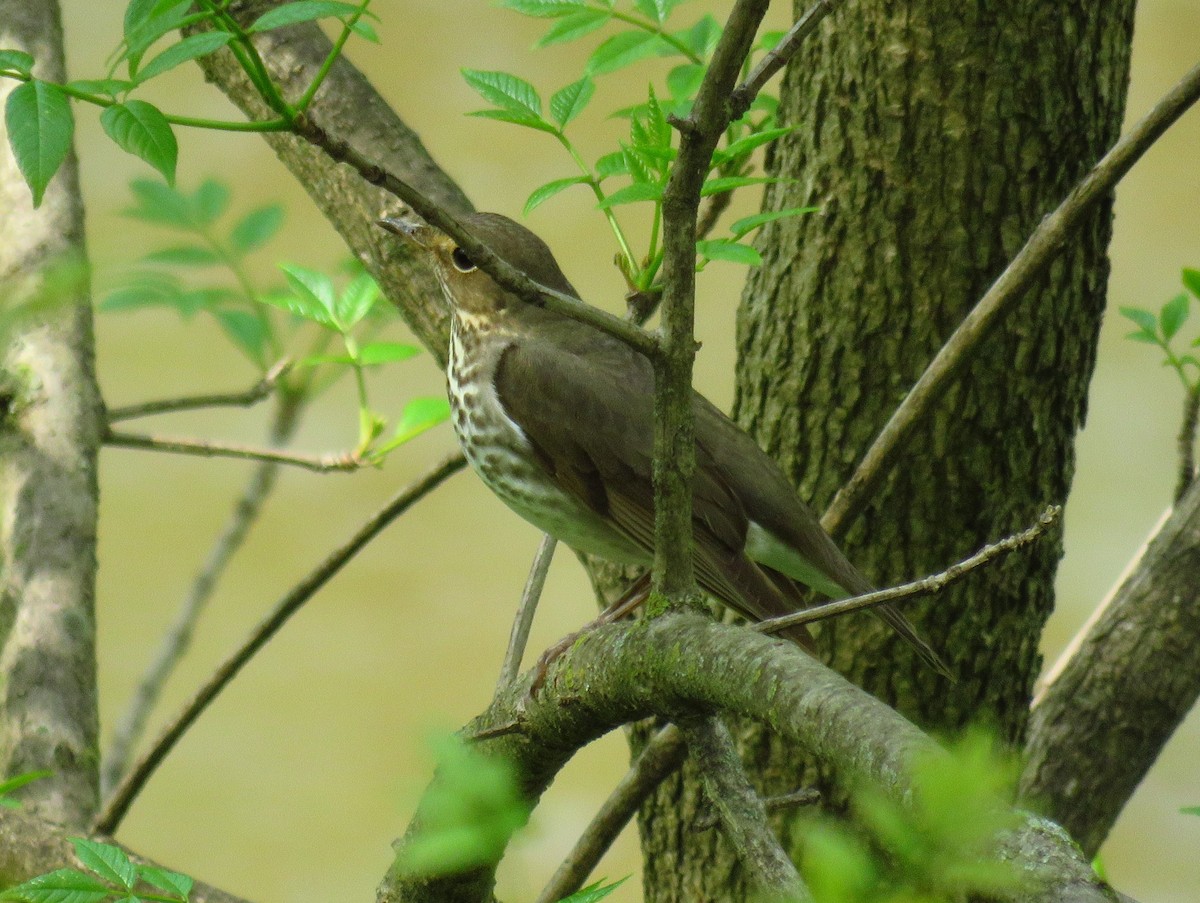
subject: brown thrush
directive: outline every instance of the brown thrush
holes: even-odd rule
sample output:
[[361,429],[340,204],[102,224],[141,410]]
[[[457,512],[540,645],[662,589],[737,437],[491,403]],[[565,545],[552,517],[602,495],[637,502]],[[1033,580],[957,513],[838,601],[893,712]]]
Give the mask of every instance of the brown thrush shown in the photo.
[[[654,490],[651,482],[654,372],[649,360],[629,345],[592,326],[530,304],[499,286],[449,237],[433,227],[385,218],[379,224],[425,250],[454,314],[447,372],[454,427],[467,459],[486,484],[521,517],[574,548],[623,563],[651,564],[654,539]],[[775,464],[743,431],[698,393],[692,394],[697,448],[693,504],[695,575],[703,589],[751,620],[759,621],[799,610],[806,604],[799,583],[832,598],[871,591],[871,585],[842,554]],[[543,285],[579,299],[545,243],[529,230],[500,214],[480,213],[462,217],[463,225],[502,259]],[[873,609],[930,664],[949,677],[948,668],[897,610],[883,606]],[[787,634],[805,646],[812,640],[802,627]]]

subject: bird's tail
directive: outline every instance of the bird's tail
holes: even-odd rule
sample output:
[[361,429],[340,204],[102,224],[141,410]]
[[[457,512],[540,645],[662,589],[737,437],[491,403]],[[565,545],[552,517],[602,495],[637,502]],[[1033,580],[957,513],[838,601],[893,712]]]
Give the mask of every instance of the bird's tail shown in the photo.
[[934,649],[920,636],[915,627],[900,611],[890,604],[885,603],[872,609],[878,616],[914,649],[921,659],[951,681],[955,681],[955,676],[948,665]]

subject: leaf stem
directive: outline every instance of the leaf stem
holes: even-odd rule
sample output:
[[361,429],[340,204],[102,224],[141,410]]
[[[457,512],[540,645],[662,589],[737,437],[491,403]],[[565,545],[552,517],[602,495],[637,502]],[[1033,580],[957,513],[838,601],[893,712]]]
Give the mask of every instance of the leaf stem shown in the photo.
[[[555,130],[555,136],[570,155],[582,172],[588,179],[587,183],[592,189],[597,201],[601,203],[606,200],[606,195],[600,185],[599,181],[592,172],[588,165],[579,154],[572,143],[561,130]],[[624,233],[612,209],[606,206],[602,210],[616,239],[629,268],[631,273],[640,274],[640,268]]]
[[694,64],[703,64],[705,60],[683,42],[674,36],[663,30],[662,26],[647,19],[642,19],[632,14],[619,11],[602,5],[595,8],[602,8],[616,19],[656,35],[672,46]]
[[295,110],[299,113],[305,112],[340,54],[345,44],[352,32],[353,27],[367,10],[371,0],[363,0],[358,10],[345,21],[341,32],[309,86],[295,105]]

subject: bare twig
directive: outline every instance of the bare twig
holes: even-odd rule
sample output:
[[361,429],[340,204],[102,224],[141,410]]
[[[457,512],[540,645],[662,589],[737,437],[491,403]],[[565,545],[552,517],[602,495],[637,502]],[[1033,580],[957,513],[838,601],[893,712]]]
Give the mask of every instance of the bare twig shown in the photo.
[[133,801],[157,768],[185,732],[241,669],[310,598],[387,525],[465,465],[462,453],[456,453],[443,460],[415,482],[398,493],[374,515],[342,546],[331,553],[307,576],[281,598],[240,647],[219,666],[213,674],[166,727],[152,746],[138,761],[107,800],[93,823],[92,830],[104,834],[114,833]]
[[271,394],[279,380],[291,366],[291,361],[284,359],[277,363],[252,387],[242,392],[207,394],[170,399],[162,399],[109,409],[107,415],[109,424],[150,415],[212,407],[249,407],[265,399]]
[[[262,462],[253,471],[225,526],[192,584],[173,622],[162,639],[154,659],[143,675],[117,724],[107,754],[103,757],[101,772],[101,797],[107,796],[126,770],[132,750],[144,732],[148,716],[160,697],[162,688],[189,646],[194,627],[217,583],[232,557],[242,545],[275,483],[280,465],[276,462]],[[272,446],[281,446],[290,437],[299,421],[300,399],[285,392],[280,396],[271,427],[269,441]]]
[[768,52],[745,80],[731,93],[730,102],[733,119],[738,119],[747,111],[761,89],[790,59],[803,41],[832,10],[835,0],[818,0],[815,4],[795,23],[780,42]]
[[669,724],[654,735],[602,805],[537,899],[536,903],[553,903],[579,890],[600,860],[643,803],[660,783],[677,769],[686,756],[687,749],[680,730]]
[[944,345],[883,428],[850,480],[839,490],[821,523],[832,536],[840,535],[871,498],[880,481],[889,473],[913,428],[924,418],[956,375],[999,322],[1001,316],[1014,305],[1082,223],[1085,215],[1110,191],[1153,144],[1200,96],[1200,67],[1199,63],[1095,165],[1052,213],[1045,217],[1021,249]]
[[985,546],[973,555],[948,567],[943,571],[905,584],[826,603],[792,614],[749,625],[755,631],[771,633],[800,624],[806,624],[900,600],[906,600],[936,593],[965,576],[972,571],[1037,539],[1057,520],[1061,513],[1061,506],[1053,505],[1045,509],[1036,524],[1020,532]]
[[496,692],[501,693],[518,677],[521,664],[527,644],[532,623],[558,540],[545,533],[535,554],[512,628]]
[[1185,397],[1183,416],[1177,440],[1179,459],[1179,469],[1174,499],[1177,503],[1187,491],[1195,477],[1195,460],[1194,455],[1198,417],[1200,417],[1200,385],[1189,389]]
[[795,868],[768,824],[766,808],[750,783],[728,730],[717,716],[683,720],[680,725],[689,753],[698,768],[708,800],[716,811],[725,835],[748,876],[750,885],[770,899],[778,898],[794,901],[808,901],[812,898]]
[[151,435],[118,432],[109,430],[102,439],[106,445],[208,457],[220,457],[276,463],[299,467],[317,472],[343,472],[356,470],[368,463],[351,453],[345,453],[314,456],[235,444],[222,444],[201,440],[178,438],[165,438]]

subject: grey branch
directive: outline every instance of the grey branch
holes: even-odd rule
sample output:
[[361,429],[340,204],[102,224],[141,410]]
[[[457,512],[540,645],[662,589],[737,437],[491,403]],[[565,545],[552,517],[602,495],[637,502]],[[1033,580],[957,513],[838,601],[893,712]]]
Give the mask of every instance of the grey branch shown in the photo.
[[1126,803],[1178,725],[1200,695],[1200,609],[1196,592],[1200,581],[1200,485],[1195,482],[1152,540],[1141,558],[1072,645],[1067,658],[1052,670],[1049,683],[1034,701],[1025,752],[1026,765],[1020,784],[1021,794],[1066,827],[1088,855],[1094,855]]
[[544,586],[557,543],[554,537],[545,533],[535,554],[512,628],[496,692],[501,692],[518,677],[533,620]]
[[803,611],[750,625],[751,629],[766,633],[773,633],[791,626],[810,623],[900,600],[909,600],[937,593],[976,569],[1032,542],[1043,534],[1061,515],[1061,506],[1051,505],[1044,510],[1037,523],[1026,529],[982,548],[978,552],[938,573],[905,584],[818,605]]
[[125,433],[109,430],[104,437],[104,443],[112,446],[207,457],[218,457],[284,464],[320,473],[353,471],[361,468],[366,462],[351,453],[328,454],[316,456],[271,449],[185,438],[168,438],[144,434]]
[[285,359],[276,364],[253,386],[242,392],[206,394],[169,399],[162,399],[108,409],[108,424],[163,413],[168,413],[212,407],[247,407],[252,406],[267,398],[273,391],[279,380],[291,366],[291,362]]
[[[536,698],[526,697],[532,674],[527,674],[467,729],[470,735],[513,720],[524,702],[521,729],[475,744],[480,753],[509,760],[522,776],[531,801],[535,801],[577,749],[609,729],[656,714],[726,712],[765,722],[833,772],[842,786],[869,786],[901,805],[910,804],[912,787],[906,776],[914,755],[943,755],[936,743],[891,708],[857,688],[795,647],[690,613],[678,613],[643,622],[605,625],[587,634],[551,666],[549,678]],[[1112,897],[1061,829],[1027,813],[998,851],[1038,884],[1021,895],[1022,903],[1111,903]],[[441,878],[409,877],[395,866],[379,888],[378,903],[476,903],[491,899],[495,861],[470,872]],[[573,678],[586,673],[586,682]]]
[[796,21],[779,43],[767,53],[750,74],[732,93],[730,102],[732,119],[738,119],[748,111],[755,98],[768,81],[790,60],[804,40],[832,10],[836,0],[818,0],[800,19]]
[[813,900],[811,895],[768,824],[766,807],[750,783],[728,729],[717,716],[681,720],[680,727],[689,751],[700,773],[705,792],[716,813],[725,835],[751,879],[749,884],[768,899],[781,899],[803,903]]
[[1114,145],[1053,212],[1045,217],[1025,244],[944,345],[888,421],[848,482],[841,488],[822,520],[823,527],[835,537],[841,534],[858,515],[895,462],[913,428],[937,402],[958,372],[972,357],[1001,319],[1061,250],[1095,203],[1108,196],[1119,181],[1153,144],[1200,96],[1200,67],[1199,63],[1139,122]]
[[106,801],[92,828],[96,833],[113,834],[133,801],[157,768],[190,726],[251,659],[316,592],[393,520],[455,473],[465,467],[465,460],[460,452],[446,458],[409,486],[398,493],[344,544],[333,552],[280,600],[238,649],[224,661],[193,697],[167,725],[151,748],[137,762]]

